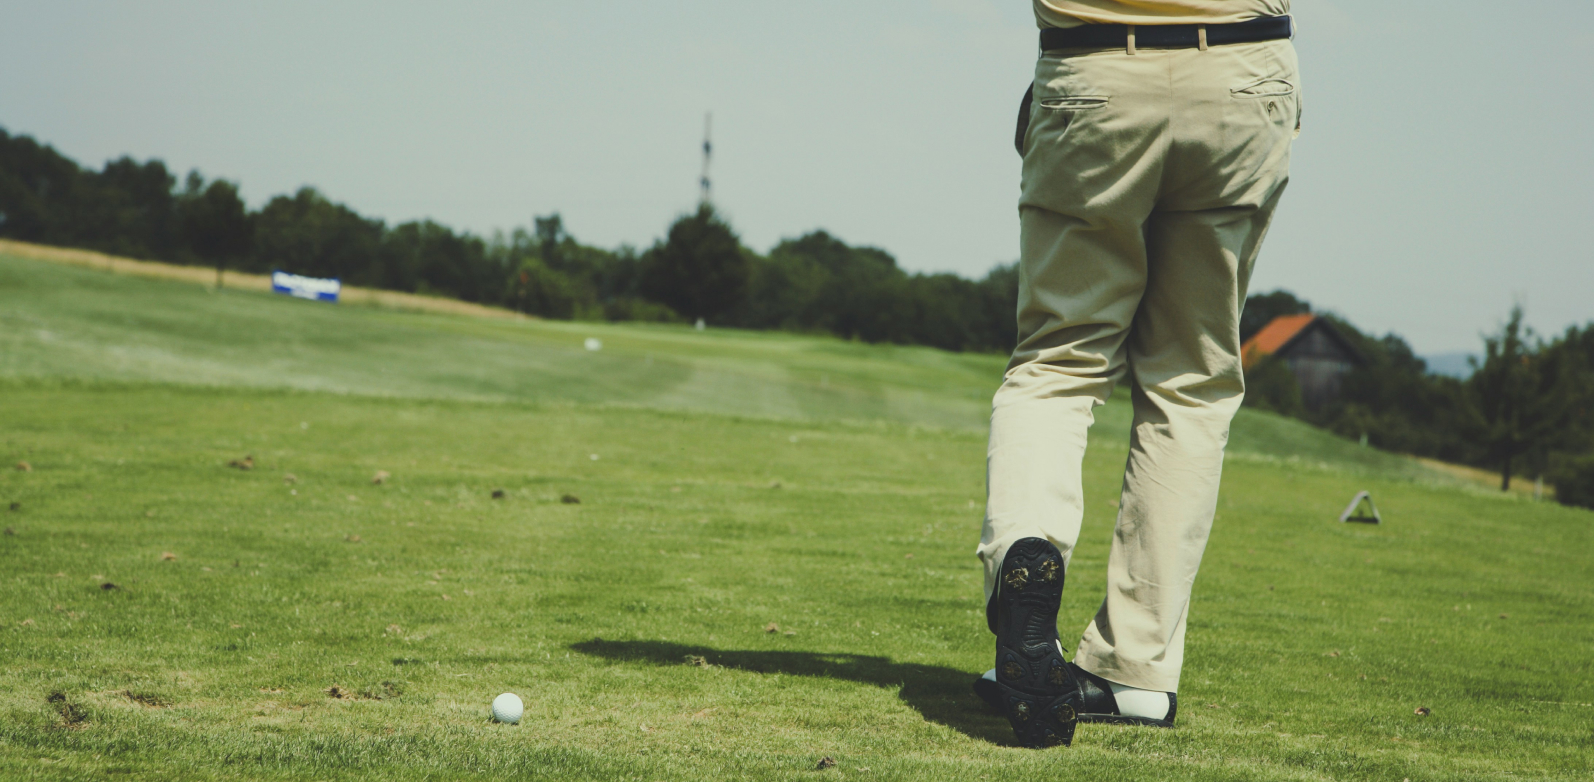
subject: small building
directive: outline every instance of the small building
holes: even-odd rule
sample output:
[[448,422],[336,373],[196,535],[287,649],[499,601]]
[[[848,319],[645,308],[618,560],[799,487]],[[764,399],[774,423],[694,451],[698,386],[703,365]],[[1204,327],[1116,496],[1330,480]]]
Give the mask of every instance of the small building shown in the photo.
[[1248,370],[1269,356],[1275,356],[1286,363],[1296,379],[1301,391],[1302,401],[1308,410],[1317,410],[1339,398],[1343,374],[1365,364],[1365,357],[1328,320],[1309,313],[1276,317],[1242,345],[1242,365]]

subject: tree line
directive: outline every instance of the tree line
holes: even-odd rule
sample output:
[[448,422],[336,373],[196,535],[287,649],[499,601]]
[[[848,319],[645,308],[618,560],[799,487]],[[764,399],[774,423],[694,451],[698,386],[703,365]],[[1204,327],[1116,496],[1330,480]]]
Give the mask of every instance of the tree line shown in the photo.
[[[1356,347],[1366,362],[1343,377],[1339,398],[1315,411],[1306,410],[1294,376],[1279,359],[1262,360],[1248,370],[1246,405],[1296,417],[1351,439],[1362,439],[1382,449],[1498,470],[1505,490],[1515,474],[1541,478],[1555,487],[1557,499],[1566,504],[1594,508],[1594,322],[1545,338],[1525,326],[1523,308],[1515,307],[1504,325],[1483,339],[1483,356],[1472,360],[1472,371],[1466,380],[1434,374],[1399,335],[1370,336],[1333,313],[1319,313]],[[1311,304],[1283,290],[1248,297],[1241,325],[1241,339],[1248,339],[1275,317],[1313,312]]]
[[[922,345],[955,351],[1008,352],[1014,347],[1017,265],[998,265],[979,281],[948,274],[908,274],[882,249],[849,245],[821,230],[785,240],[764,255],[745,247],[723,217],[707,204],[679,217],[651,247],[606,249],[582,244],[567,233],[558,214],[536,217],[529,226],[483,238],[426,220],[389,226],[308,188],[272,198],[257,211],[246,207],[235,183],[191,173],[181,180],[160,161],[113,160],[97,170],[85,169],[45,144],[0,130],[0,236],[39,243],[89,248],[120,255],[260,273],[277,269],[370,287],[453,297],[555,319],[681,322],[830,334],[848,339]],[[1369,336],[1334,314],[1325,314],[1367,359],[1344,379],[1341,399],[1316,411],[1306,411],[1293,375],[1277,361],[1264,361],[1249,371],[1246,404],[1296,417],[1384,449],[1488,467],[1504,474],[1544,475],[1564,503],[1594,505],[1594,323],[1545,340],[1525,329],[1519,310],[1501,330],[1485,339],[1483,358],[1467,381],[1433,375],[1405,341],[1396,335]],[[1250,296],[1241,319],[1244,339],[1278,315],[1312,312],[1310,304],[1285,291]]]
[[84,168],[47,145],[0,130],[0,236],[38,243],[88,248],[125,256],[216,267],[254,273],[277,270],[342,280],[345,284],[454,297],[549,318],[705,322],[715,325],[814,332],[867,341],[925,345],[955,351],[1003,351],[1012,349],[1016,268],[999,265],[980,281],[949,274],[908,274],[884,250],[850,245],[820,230],[784,241],[764,255],[745,247],[729,224],[708,204],[679,217],[652,247],[605,249],[582,244],[566,232],[558,214],[535,218],[531,226],[484,238],[427,220],[387,225],[307,187],[250,210],[235,183],[191,172],[181,180],[159,160],[116,159],[97,170]]

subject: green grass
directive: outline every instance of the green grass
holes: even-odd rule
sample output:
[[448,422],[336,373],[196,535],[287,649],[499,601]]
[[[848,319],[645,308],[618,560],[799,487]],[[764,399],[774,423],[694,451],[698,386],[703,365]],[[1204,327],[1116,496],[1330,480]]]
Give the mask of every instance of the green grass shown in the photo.
[[[1071,750],[1024,751],[967,690],[970,678],[991,665],[973,552],[983,495],[983,413],[1002,360],[789,336],[574,324],[502,323],[308,304],[0,258],[0,524],[0,660],[0,778],[299,779],[1010,779],[1585,779],[1594,773],[1594,552],[1590,513],[1450,486],[1408,463],[1272,417],[1246,414],[1238,421],[1217,522],[1192,607],[1179,729],[1084,726]],[[1064,637],[1076,635],[1099,603],[1124,450],[1125,403],[1105,407],[1086,466],[1089,513],[1063,605]],[[1371,488],[1388,523],[1374,528],[1333,522],[1351,493]],[[507,689],[527,700],[521,726],[488,722],[490,698]],[[606,342],[598,354],[579,349],[588,334]],[[254,470],[226,466],[249,453]]]

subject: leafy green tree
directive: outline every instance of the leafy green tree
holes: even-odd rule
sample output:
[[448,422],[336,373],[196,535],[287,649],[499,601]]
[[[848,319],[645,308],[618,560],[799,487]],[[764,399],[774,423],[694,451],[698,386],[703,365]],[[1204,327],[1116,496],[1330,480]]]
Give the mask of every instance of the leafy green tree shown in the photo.
[[648,252],[642,261],[641,284],[643,293],[650,298],[665,304],[688,318],[712,319],[735,308],[748,293],[749,265],[737,236],[706,202],[693,214],[681,217],[670,228],[666,239]]
[[87,243],[114,254],[148,258],[169,259],[182,255],[185,249],[173,174],[157,159],[142,164],[126,156],[107,163],[99,173],[88,172],[86,176],[95,204],[89,208],[91,230],[85,232]]
[[215,180],[206,185],[197,171],[188,176],[185,191],[178,203],[182,232],[187,245],[198,258],[215,266],[217,275],[217,288],[221,287],[223,274],[228,262],[243,258],[250,252],[253,236],[253,222],[235,184],[224,180]]
[[1563,456],[1554,462],[1547,476],[1555,488],[1556,500],[1564,505],[1594,509],[1594,457],[1569,457]]
[[534,217],[534,227],[537,251],[544,262],[556,268],[564,266],[560,243],[569,239],[564,230],[561,216],[556,212],[543,217]]
[[55,149],[26,136],[12,136],[0,129],[0,235],[23,241],[79,246],[90,246],[81,235],[81,215],[85,212],[80,195],[83,172],[75,162],[59,154]]
[[574,316],[579,296],[571,280],[565,275],[552,269],[539,257],[532,256],[523,259],[510,280],[508,298],[510,306],[519,311],[548,318],[569,319]]
[[980,314],[978,323],[983,335],[976,349],[993,350],[1002,353],[1011,353],[1016,346],[1017,334],[1016,314],[1019,283],[1018,263],[994,266],[978,284],[978,295],[980,302]]
[[503,299],[506,270],[500,260],[492,256],[483,240],[467,233],[456,233],[447,227],[428,220],[401,224],[381,235],[382,261],[388,265],[385,276],[407,275],[416,292],[442,294],[470,301],[498,303]]
[[1527,456],[1532,466],[1543,468],[1551,451],[1564,443],[1581,392],[1579,364],[1569,351],[1548,351],[1523,323],[1523,310],[1519,305],[1498,333],[1486,338],[1483,362],[1473,361],[1474,373],[1467,383],[1469,410],[1475,439],[1486,449],[1485,460],[1500,470],[1503,490],[1507,490],[1517,460]]
[[1365,435],[1371,444],[1385,449],[1455,461],[1477,461],[1482,451],[1462,436],[1462,386],[1456,379],[1428,374],[1426,365],[1402,338],[1391,333],[1379,338],[1365,334],[1339,316],[1325,314],[1337,331],[1356,347],[1365,362],[1342,377],[1339,399],[1303,418],[1353,440]]
[[383,253],[384,227],[381,221],[365,218],[346,206],[332,202],[313,188],[305,187],[291,196],[278,196],[270,200],[257,216],[257,239],[254,255],[255,270],[263,271],[278,268],[315,277],[337,278],[351,284],[376,284],[412,291],[421,274],[419,258],[407,258],[415,267],[396,274],[383,274]]

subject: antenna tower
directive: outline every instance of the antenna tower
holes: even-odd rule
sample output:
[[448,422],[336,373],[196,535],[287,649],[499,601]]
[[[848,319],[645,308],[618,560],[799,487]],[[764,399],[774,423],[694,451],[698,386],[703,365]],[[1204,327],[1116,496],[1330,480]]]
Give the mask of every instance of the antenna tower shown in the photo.
[[705,134],[703,144],[703,163],[700,181],[700,205],[709,205],[711,201],[711,190],[710,167],[712,150],[711,137],[712,112],[705,115]]

